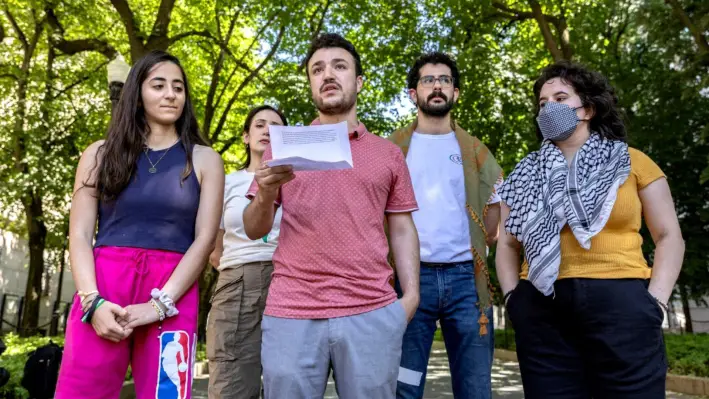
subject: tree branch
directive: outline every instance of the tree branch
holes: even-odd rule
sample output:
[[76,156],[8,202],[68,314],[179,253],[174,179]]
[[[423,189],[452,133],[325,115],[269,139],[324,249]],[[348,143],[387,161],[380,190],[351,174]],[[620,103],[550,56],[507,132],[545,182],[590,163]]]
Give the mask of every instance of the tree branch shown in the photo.
[[504,19],[509,20],[511,24],[516,21],[522,21],[526,20],[533,19],[532,13],[522,12],[514,14],[510,14],[502,12],[496,12],[487,14],[487,18],[494,19]]
[[137,61],[145,52],[145,44],[134,15],[129,5],[126,0],[110,0],[113,6],[120,16],[128,37],[131,50],[131,57],[133,62]]
[[[253,47],[261,38],[261,36],[277,17],[280,11],[275,11],[268,19],[258,31],[249,45],[239,59],[235,60],[237,67],[232,70],[227,80],[217,98],[217,101],[214,105],[214,109],[218,108],[222,101],[224,94],[236,72],[239,67],[243,69],[248,73],[252,73],[253,71],[245,62],[246,57],[250,54]],[[263,85],[269,86],[268,82],[264,81],[260,76],[255,76]]]
[[214,4],[214,9],[215,19],[218,37],[219,35],[220,39],[222,34],[221,29],[221,24],[219,12],[219,0],[216,0]]
[[223,84],[222,89],[217,97],[217,99],[214,105],[214,109],[218,108],[225,93],[227,88],[228,88],[231,81],[234,76],[239,68],[239,66],[235,66],[232,70],[224,85]]
[[1,20],[0,22],[0,42],[2,42],[4,40],[5,36],[4,26]]
[[558,46],[553,36],[546,17],[542,11],[541,6],[537,0],[528,0],[530,6],[531,6],[534,17],[537,22],[542,34],[545,44],[555,61],[558,61],[564,59],[564,55]]
[[45,13],[48,24],[53,29],[54,33],[63,36],[64,32],[64,28],[63,27],[56,16],[53,9],[47,4],[45,7]]
[[[311,40],[315,40],[319,34],[322,28],[328,9],[331,4],[331,0],[327,0],[323,7],[322,11],[321,16],[317,24],[314,27],[314,19],[316,16],[317,12],[320,8],[320,5],[310,18],[309,26],[311,26]],[[306,67],[305,63],[305,59],[303,59],[298,67],[298,71],[302,71]]]
[[329,8],[332,3],[332,0],[326,0],[322,13],[317,25],[313,28],[311,30],[311,39],[313,40],[317,37],[321,30]]
[[201,31],[196,31],[192,31],[184,32],[176,35],[168,39],[168,47],[177,42],[188,37],[195,36],[207,38],[218,42],[219,40],[213,36],[210,32],[205,30]]
[[170,40],[168,37],[168,33],[172,9],[174,8],[175,0],[162,0],[160,4],[154,25],[151,33],[147,40],[145,47],[146,51],[153,50],[167,50],[170,44]]
[[111,45],[104,41],[96,39],[81,39],[69,41],[61,40],[53,46],[67,55],[72,55],[80,52],[89,51],[96,51],[106,56],[110,60],[116,57],[118,53]]
[[557,34],[561,48],[564,59],[571,60],[573,54],[572,49],[570,43],[570,35],[567,23],[564,14],[559,18],[559,23],[554,25],[557,30]]
[[[56,54],[51,43],[52,40],[50,35],[47,40],[48,42],[46,70],[45,95],[40,107],[40,111],[41,119],[46,130],[48,138],[51,138],[50,109],[52,86],[52,82],[54,78],[53,67]],[[43,149],[46,154],[50,148],[46,146],[50,140],[43,140]]]
[[216,142],[223,128],[230,110],[234,103],[238,98],[240,94],[243,90],[253,79],[257,77],[261,70],[270,60],[275,54],[279,48],[283,38],[286,28],[286,24],[282,23],[277,37],[268,54],[263,60],[241,83],[228,102],[221,116],[217,126],[211,138],[211,142]]
[[151,35],[150,34],[149,42],[154,38],[162,38],[167,37],[168,33],[168,29],[171,19],[171,13],[174,7],[175,0],[162,0],[159,7],[155,23],[154,23]]
[[509,7],[500,1],[496,0],[492,1],[492,6],[504,12],[515,15],[529,14],[530,19],[531,17],[531,13],[518,11],[520,10],[513,9]]
[[218,152],[221,156],[222,155],[232,147],[237,141],[239,137],[239,135],[232,137],[225,141],[222,147]]
[[176,35],[172,38],[169,39],[169,46],[180,40],[184,39],[188,37],[194,36],[206,38],[212,41],[216,44],[228,55],[236,62],[237,66],[245,70],[246,72],[251,73],[252,69],[241,59],[237,59],[233,52],[231,50],[226,43],[213,36],[210,32],[206,31],[191,31]]
[[[493,1],[491,5],[504,13],[496,13],[489,16],[494,17],[499,17],[516,21],[522,21],[531,19],[535,19],[534,13],[530,12],[513,9],[507,6],[499,1]],[[558,18],[554,16],[546,14],[543,14],[545,19],[551,23],[558,24],[559,22]]]
[[[223,46],[220,51],[217,62],[215,63],[205,106],[205,113],[203,126],[204,134],[209,138],[211,125],[217,105],[213,102],[219,82],[219,77],[223,68],[227,46]],[[239,11],[234,13],[231,19],[226,37],[220,38],[219,42],[226,44],[230,41],[236,23],[240,15]],[[225,87],[227,87],[230,81],[226,81]]]
[[242,55],[237,61],[237,63],[244,63],[245,58],[249,55],[253,47],[260,39],[263,34],[267,28],[271,26],[271,25],[278,15],[279,15],[280,11],[276,11],[269,17],[267,21],[258,31],[247,48]]
[[90,72],[76,81],[61,90],[54,89],[57,93],[51,97],[52,102],[59,97],[90,78],[92,75],[100,70],[110,62],[110,58],[99,65]]
[[45,12],[48,24],[53,30],[50,35],[50,44],[55,48],[67,55],[72,55],[80,52],[89,51],[95,51],[104,55],[109,59],[113,59],[118,53],[112,46],[105,41],[93,38],[89,39],[80,39],[68,41],[64,38],[64,29],[51,7],[47,6]]
[[20,41],[22,45],[24,50],[27,51],[29,46],[29,44],[25,35],[17,23],[14,17],[5,3],[5,13],[8,18]]
[[21,70],[15,65],[4,64],[0,64],[0,78],[10,78],[16,81],[18,81],[21,74]]
[[699,49],[700,56],[707,65],[709,65],[709,43],[702,32],[692,21],[682,7],[678,0],[665,0],[665,3],[670,5],[673,10],[680,20],[690,32],[694,39],[695,43]]
[[621,26],[615,36],[614,55],[616,59],[616,60],[620,60],[620,44],[622,36],[626,31],[630,23],[629,19],[626,18]]

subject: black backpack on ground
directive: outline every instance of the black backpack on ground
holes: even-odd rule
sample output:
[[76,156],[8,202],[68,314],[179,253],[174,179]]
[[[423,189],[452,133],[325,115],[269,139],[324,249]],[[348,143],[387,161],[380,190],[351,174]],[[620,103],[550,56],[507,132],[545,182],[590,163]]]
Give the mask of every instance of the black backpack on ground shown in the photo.
[[50,341],[49,343],[41,347],[30,353],[24,368],[24,374],[21,383],[24,388],[27,389],[32,399],[50,399],[54,397],[63,350],[60,346]]

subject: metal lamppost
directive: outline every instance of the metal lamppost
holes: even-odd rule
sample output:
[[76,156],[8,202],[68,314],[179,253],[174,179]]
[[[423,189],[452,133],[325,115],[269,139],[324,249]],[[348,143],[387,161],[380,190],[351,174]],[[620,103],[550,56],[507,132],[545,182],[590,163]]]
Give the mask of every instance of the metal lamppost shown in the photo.
[[120,98],[121,92],[130,70],[130,66],[125,61],[122,55],[118,54],[107,66],[107,77],[110,93],[110,98],[112,105],[112,111],[114,110]]

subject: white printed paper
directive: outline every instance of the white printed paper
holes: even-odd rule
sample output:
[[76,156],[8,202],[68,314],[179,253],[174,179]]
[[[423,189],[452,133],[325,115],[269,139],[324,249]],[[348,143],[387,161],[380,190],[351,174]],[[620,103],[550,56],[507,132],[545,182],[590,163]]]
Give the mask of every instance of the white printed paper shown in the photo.
[[292,165],[295,171],[314,170],[332,170],[353,168],[353,164],[347,126],[347,121],[335,124],[304,126],[291,126],[269,125],[269,130],[273,159],[267,162],[269,166]]

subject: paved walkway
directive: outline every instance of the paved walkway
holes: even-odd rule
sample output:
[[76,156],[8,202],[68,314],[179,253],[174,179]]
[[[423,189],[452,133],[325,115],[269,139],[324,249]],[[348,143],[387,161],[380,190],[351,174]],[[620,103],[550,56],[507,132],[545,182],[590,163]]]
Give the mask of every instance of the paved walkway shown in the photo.
[[[453,398],[451,383],[446,352],[442,345],[435,345],[430,360],[427,374],[425,394],[425,399],[442,399]],[[493,399],[524,399],[518,364],[514,362],[501,361],[496,359],[493,366],[492,375]],[[194,382],[193,399],[207,399],[208,376],[196,378]],[[338,399],[335,389],[334,381],[330,378],[324,399]],[[701,397],[668,392],[666,399],[703,399]],[[122,396],[122,398],[132,398],[135,396]]]

